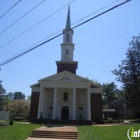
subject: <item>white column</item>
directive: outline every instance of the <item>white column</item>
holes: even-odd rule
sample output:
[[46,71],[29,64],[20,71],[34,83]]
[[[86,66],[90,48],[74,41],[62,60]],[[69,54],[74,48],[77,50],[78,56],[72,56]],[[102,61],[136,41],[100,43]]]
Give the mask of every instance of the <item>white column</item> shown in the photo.
[[76,88],[73,88],[73,111],[72,109],[73,113],[72,120],[76,120]]
[[90,88],[88,88],[87,91],[87,120],[91,120],[91,103],[90,92]]
[[54,90],[54,94],[53,105],[53,115],[52,119],[56,119],[56,111],[57,99],[57,88],[55,86]]
[[42,102],[42,87],[40,87],[39,102],[38,105],[38,114],[37,118],[40,119],[41,110]]
[[46,118],[47,118],[46,113],[47,115],[46,111],[47,113],[47,92],[45,88],[44,90],[44,97],[43,110],[43,117]]

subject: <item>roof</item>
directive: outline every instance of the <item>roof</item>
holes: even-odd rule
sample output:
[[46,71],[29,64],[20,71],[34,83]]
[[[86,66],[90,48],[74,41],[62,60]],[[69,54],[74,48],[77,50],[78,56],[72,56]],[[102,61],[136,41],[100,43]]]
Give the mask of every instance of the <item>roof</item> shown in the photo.
[[56,77],[61,79],[65,78],[72,77],[78,80],[81,80],[85,82],[90,82],[92,86],[91,88],[101,88],[101,87],[95,84],[90,80],[86,78],[80,76],[72,73],[68,71],[62,71],[62,72],[54,74],[55,75],[51,75],[47,77],[43,78],[39,80],[38,79],[38,83],[36,83],[30,86],[31,87],[39,87],[40,86],[40,82],[43,81],[51,81],[49,80],[53,81],[51,80],[56,78]]
[[116,112],[116,110],[114,109],[102,109],[102,112]]
[[68,8],[67,20],[66,23],[66,29],[71,29],[71,25],[70,16],[70,5]]

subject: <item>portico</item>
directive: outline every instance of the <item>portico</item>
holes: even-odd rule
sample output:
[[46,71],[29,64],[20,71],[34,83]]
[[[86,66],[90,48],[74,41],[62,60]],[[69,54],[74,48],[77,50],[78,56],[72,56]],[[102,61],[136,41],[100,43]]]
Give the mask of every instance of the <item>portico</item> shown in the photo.
[[[90,107],[90,89],[91,81],[90,81],[85,78],[80,77],[73,74],[69,72],[65,71],[61,72],[61,73],[39,80],[40,87],[38,87],[38,91],[40,90],[39,100],[38,113],[38,117],[39,119],[42,112],[42,114],[44,119],[56,119],[56,118],[61,120],[62,118],[62,113],[61,115],[62,109],[62,108],[67,107],[67,108],[69,112],[68,120],[76,120],[80,117],[79,115],[81,115],[82,119],[87,120],[91,120],[91,115],[89,110],[91,110]],[[33,87],[37,85],[33,85],[32,88],[33,90],[37,92],[37,88],[35,88]],[[80,114],[80,110],[82,110],[81,113],[82,114]]]

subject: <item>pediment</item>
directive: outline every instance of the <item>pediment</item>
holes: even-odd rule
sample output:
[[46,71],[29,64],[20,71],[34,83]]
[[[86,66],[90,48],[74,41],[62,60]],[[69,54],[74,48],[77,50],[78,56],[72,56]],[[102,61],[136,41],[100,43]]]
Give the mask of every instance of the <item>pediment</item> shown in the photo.
[[67,71],[62,71],[64,72],[61,72],[57,74],[44,78],[39,80],[40,82],[43,81],[52,81],[67,82],[75,81],[78,82],[91,82],[91,81],[87,79],[80,76],[74,74]]

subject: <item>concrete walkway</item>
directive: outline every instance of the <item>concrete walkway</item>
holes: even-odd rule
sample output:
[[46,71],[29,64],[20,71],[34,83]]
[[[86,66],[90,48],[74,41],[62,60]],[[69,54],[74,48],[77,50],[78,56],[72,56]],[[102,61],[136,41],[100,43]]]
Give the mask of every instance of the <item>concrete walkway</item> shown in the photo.
[[[50,131],[65,132],[78,132],[78,131],[75,126],[67,125],[66,127],[66,125],[52,124],[46,124],[46,125],[39,128],[33,130],[42,131]],[[54,138],[56,139],[53,138],[36,138],[30,137],[25,140],[61,140],[59,139]],[[72,140],[70,139],[62,139],[65,140]]]
[[55,124],[48,124],[46,125],[41,127],[34,130],[43,131],[57,131],[61,132],[59,131],[64,132],[78,132],[78,131],[75,126],[69,125],[65,126],[67,125],[61,125],[57,124],[59,125]]

